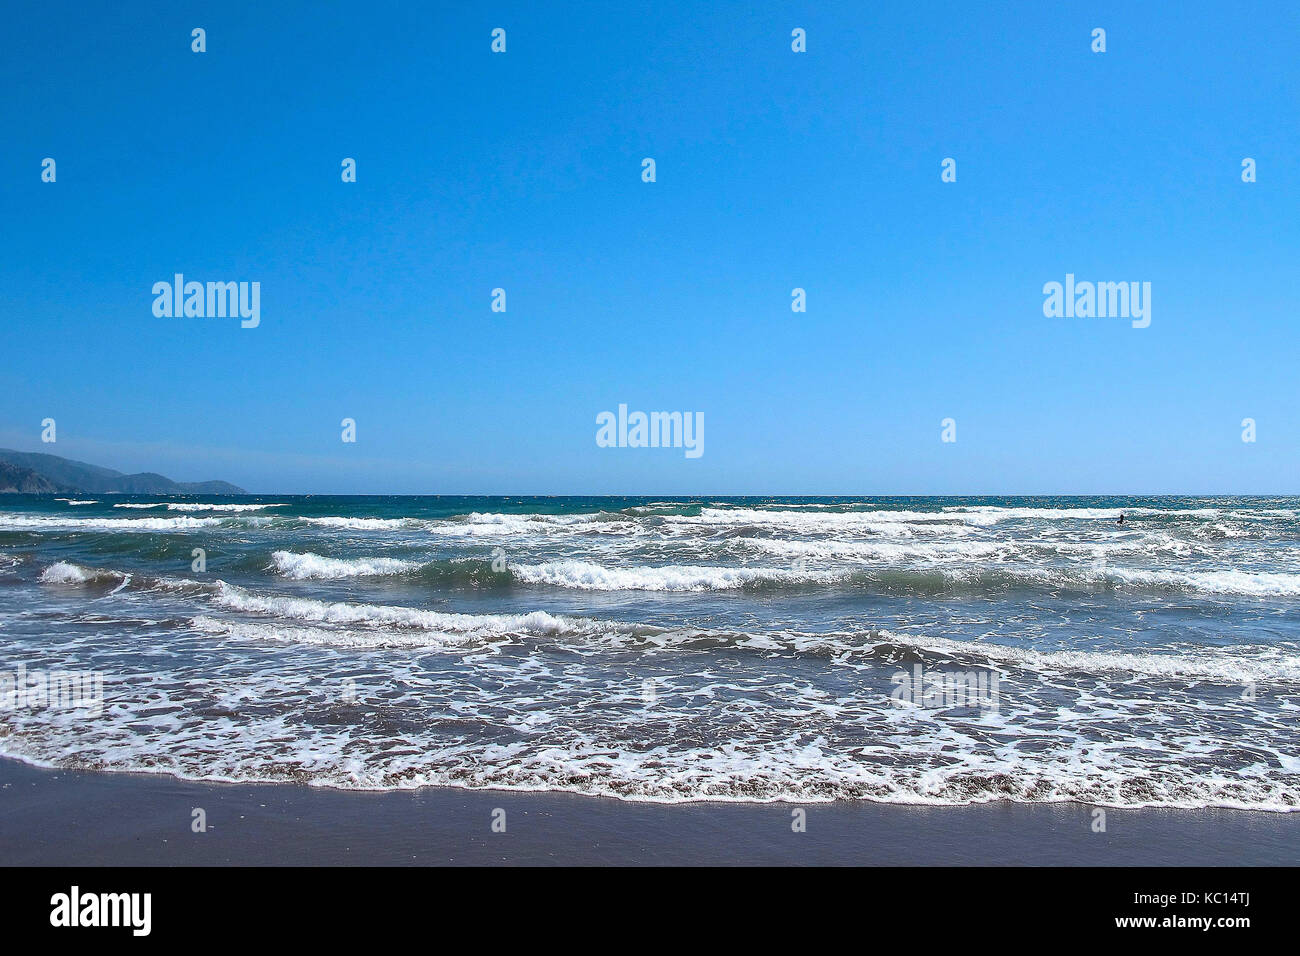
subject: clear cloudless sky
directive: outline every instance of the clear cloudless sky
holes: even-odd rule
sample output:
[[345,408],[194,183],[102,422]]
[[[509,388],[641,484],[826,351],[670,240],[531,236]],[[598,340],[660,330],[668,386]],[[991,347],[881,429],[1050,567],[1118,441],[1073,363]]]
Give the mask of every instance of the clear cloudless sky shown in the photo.
[[[5,4],[0,33],[0,445],[190,480],[224,478],[257,492],[588,494],[1292,493],[1300,491],[1300,4],[1274,3],[455,2]],[[151,286],[180,272],[190,279],[261,282],[261,327],[247,331],[233,319],[155,318]],[[704,413],[704,456],[691,461],[678,449],[597,448],[596,415],[618,407]],[[1044,318],[1042,285],[1065,278],[1152,283],[1152,325],[1134,330],[1124,318]],[[1258,161],[1258,183],[1241,182],[1242,158]],[[57,420],[57,444],[39,442],[45,417]],[[957,159],[957,183],[940,182],[943,158]],[[792,288],[807,289],[807,313],[791,312]],[[356,158],[358,182],[341,182],[342,158]],[[489,51],[494,27],[507,30],[507,53]],[[340,441],[342,418],[357,420],[357,443]],[[192,28],[206,29],[207,53],[191,53]],[[43,158],[57,160],[57,183],[40,182]],[[941,443],[941,420],[956,419],[957,443]],[[656,159],[657,183],[641,182],[642,158]],[[506,289],[508,312],[490,311],[493,288]],[[807,30],[807,53],[791,52],[793,28]],[[1091,52],[1093,28],[1107,30],[1107,52]],[[1245,417],[1257,420],[1257,443],[1240,440]]]

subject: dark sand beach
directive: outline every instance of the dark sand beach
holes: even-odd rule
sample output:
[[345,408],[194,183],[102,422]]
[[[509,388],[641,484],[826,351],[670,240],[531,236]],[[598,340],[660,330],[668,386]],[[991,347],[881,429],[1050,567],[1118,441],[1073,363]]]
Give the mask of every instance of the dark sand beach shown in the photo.
[[[1093,832],[1091,806],[999,803],[959,807],[925,807],[845,801],[807,805],[807,831],[791,832],[792,804],[655,804],[563,794],[425,788],[413,791],[368,793],[284,784],[195,784],[159,775],[49,770],[0,759],[0,860],[11,866],[50,865],[578,865],[622,863],[652,865],[1294,865],[1300,862],[1300,814],[1226,810],[1106,810],[1106,833]],[[190,815],[197,806],[207,811],[208,831],[193,834]],[[492,814],[497,807],[506,810],[506,833],[492,833]]]

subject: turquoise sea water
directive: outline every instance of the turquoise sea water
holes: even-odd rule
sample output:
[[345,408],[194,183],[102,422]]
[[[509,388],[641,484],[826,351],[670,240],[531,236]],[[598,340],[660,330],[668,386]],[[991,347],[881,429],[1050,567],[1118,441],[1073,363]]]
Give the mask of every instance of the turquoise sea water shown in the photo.
[[100,706],[36,706],[13,699],[0,712],[0,753],[45,765],[163,772],[194,779],[279,780],[374,790],[432,784],[562,790],[639,799],[873,799],[920,803],[1075,799],[1112,805],[1233,806],[1285,811],[1300,806],[1300,498],[474,498],[5,496],[0,502],[0,675],[96,672],[104,682]]

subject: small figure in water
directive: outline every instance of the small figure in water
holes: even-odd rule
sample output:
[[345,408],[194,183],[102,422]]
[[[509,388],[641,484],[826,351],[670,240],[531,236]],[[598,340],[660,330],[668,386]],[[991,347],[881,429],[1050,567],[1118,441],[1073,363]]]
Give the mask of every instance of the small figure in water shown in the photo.
[[1121,513],[1117,521],[1117,525],[1124,525],[1124,515],[1125,514]]

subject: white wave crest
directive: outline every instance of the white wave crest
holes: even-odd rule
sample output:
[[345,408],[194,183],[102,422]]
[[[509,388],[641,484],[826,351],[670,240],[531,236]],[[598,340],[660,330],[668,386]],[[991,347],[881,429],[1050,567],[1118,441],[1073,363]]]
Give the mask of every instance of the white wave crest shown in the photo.
[[238,521],[250,524],[269,522],[267,518],[208,517],[198,518],[189,516],[133,518],[77,518],[53,516],[6,515],[0,515],[0,528],[20,529],[27,528],[36,529],[59,528],[129,532],[182,531],[217,526],[230,522]]
[[611,568],[579,560],[563,560],[530,565],[519,565],[511,568],[514,578],[524,583],[541,584],[596,591],[631,590],[664,591],[698,591],[736,589],[758,581],[783,582],[810,582],[838,580],[845,572],[812,570],[802,571],[772,568],[680,566]]
[[258,594],[218,581],[213,599],[217,605],[236,611],[265,614],[290,620],[335,624],[419,629],[480,639],[520,634],[543,636],[595,633],[609,626],[591,619],[565,617],[540,611],[511,614],[470,614],[441,612],[409,607],[321,601],[313,599]]
[[1222,512],[1219,508],[1203,508],[1189,509],[1137,507],[1090,508],[1014,507],[956,505],[943,508],[945,514],[957,515],[972,523],[985,524],[999,521],[1020,519],[1043,520],[1097,519],[1115,521],[1122,512],[1128,519],[1135,516],[1166,516],[1211,518],[1219,516]]
[[298,624],[268,623],[231,620],[202,615],[191,620],[191,626],[206,633],[233,638],[260,642],[273,641],[334,647],[365,648],[434,648],[461,644],[465,639],[460,635],[422,629],[400,630],[341,628]]
[[181,503],[167,502],[166,508],[173,511],[188,512],[218,511],[225,512],[250,512],[273,508],[288,507],[288,504],[278,503]]
[[1152,569],[1109,568],[1108,573],[1121,582],[1141,586],[1169,587],[1210,594],[1229,594],[1255,597],[1300,596],[1300,574],[1279,572],[1255,572],[1232,569],[1183,571]]
[[298,519],[306,523],[322,527],[350,530],[393,530],[411,527],[416,527],[421,523],[413,519],[400,518],[392,519],[340,517],[336,516],[324,516],[322,517],[303,517]]
[[308,552],[298,553],[280,550],[271,554],[275,569],[283,576],[293,580],[329,580],[368,576],[378,576],[403,573],[419,566],[417,562],[380,557],[374,558],[336,559]]
[[68,562],[56,562],[45,569],[41,574],[39,580],[48,584],[81,584],[105,581],[123,581],[128,577],[120,572],[108,570],[88,568]]
[[251,512],[272,508],[289,507],[286,503],[207,503],[163,502],[143,503],[129,502],[127,503],[114,503],[113,508],[130,509],[149,509],[164,508],[171,511],[186,512],[230,512],[234,513]]
[[1043,651],[977,641],[967,641],[928,636],[915,636],[886,631],[871,632],[870,638],[947,655],[977,655],[991,662],[1019,667],[1036,672],[1076,671],[1100,675],[1114,672],[1184,680],[1204,680],[1230,684],[1275,681],[1300,682],[1300,657],[1277,648],[1245,646],[1207,649],[1201,652]]

